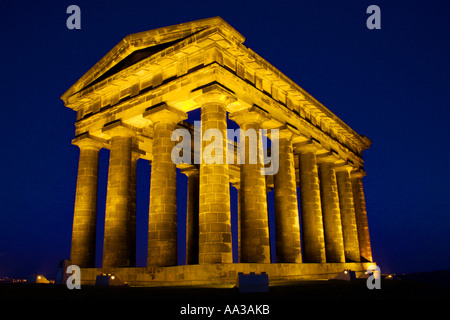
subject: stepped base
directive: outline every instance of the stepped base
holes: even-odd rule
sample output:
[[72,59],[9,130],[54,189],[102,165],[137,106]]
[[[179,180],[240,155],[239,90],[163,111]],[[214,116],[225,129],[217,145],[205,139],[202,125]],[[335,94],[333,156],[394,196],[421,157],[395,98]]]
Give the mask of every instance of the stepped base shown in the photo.
[[270,264],[248,263],[218,264],[186,265],[167,267],[131,267],[109,268],[81,268],[81,285],[94,285],[97,275],[104,274],[113,274],[122,281],[131,286],[177,286],[200,285],[212,286],[217,285],[228,285],[232,286],[236,285],[237,279],[240,272],[247,274],[253,272],[257,275],[265,271],[268,275],[270,284],[296,280],[325,280],[334,278],[346,269],[354,271],[357,277],[365,273],[369,266],[376,264],[371,262],[366,262],[362,263],[278,263]]

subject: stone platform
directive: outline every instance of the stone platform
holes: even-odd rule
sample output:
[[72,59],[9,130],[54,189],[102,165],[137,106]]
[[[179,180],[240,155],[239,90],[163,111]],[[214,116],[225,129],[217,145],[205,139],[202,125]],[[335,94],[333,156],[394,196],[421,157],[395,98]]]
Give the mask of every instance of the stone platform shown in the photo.
[[105,273],[113,274],[121,280],[131,286],[176,286],[199,285],[235,285],[239,272],[247,274],[251,272],[258,274],[265,271],[269,277],[269,283],[297,280],[325,280],[334,278],[345,269],[349,269],[355,272],[357,277],[364,273],[370,265],[376,264],[368,261],[367,263],[284,263],[267,264],[251,263],[217,264],[187,265],[167,267],[155,267],[151,268],[143,267],[115,268],[81,268],[81,285],[94,285],[97,275]]

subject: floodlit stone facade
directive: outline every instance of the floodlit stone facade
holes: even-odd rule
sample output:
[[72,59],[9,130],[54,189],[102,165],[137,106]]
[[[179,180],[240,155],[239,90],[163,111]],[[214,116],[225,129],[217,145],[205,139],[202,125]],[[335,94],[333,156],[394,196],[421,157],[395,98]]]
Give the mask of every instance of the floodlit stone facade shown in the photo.
[[[362,152],[372,144],[369,139],[358,134],[313,97],[253,51],[244,45],[244,37],[220,18],[216,17],[139,33],[127,36],[76,82],[62,97],[66,106],[77,112],[74,143],[80,150],[72,236],[71,261],[85,270],[85,281],[89,282],[95,273],[112,270],[130,283],[207,283],[211,281],[230,281],[238,271],[265,271],[279,279],[283,278],[283,270],[289,270],[288,278],[329,278],[349,267],[361,272],[373,264],[362,180],[365,174]],[[201,139],[200,157],[193,151],[189,158],[201,161],[173,162],[173,151],[177,143],[171,135],[178,128],[186,128],[193,133],[196,129],[186,121],[190,112],[201,108],[201,137],[212,128],[223,134],[215,143],[232,152],[231,157],[236,159],[240,149],[227,139],[227,120],[234,120],[243,131],[265,129],[278,147],[276,158],[278,166],[275,174],[263,175],[264,163],[249,161],[253,154],[248,146],[243,153],[243,162],[229,161],[229,154],[216,149],[212,155],[216,161],[208,162],[206,151],[212,141]],[[151,164],[147,267],[133,269],[136,258],[136,164],[138,159],[147,159]],[[95,269],[95,251],[99,152],[101,148],[110,149],[102,268]],[[186,213],[186,267],[177,265],[177,168],[188,177]],[[238,238],[232,240],[230,206],[230,185],[238,189]],[[276,259],[271,259],[267,192],[273,189]],[[238,260],[233,262],[232,241],[239,241]],[[264,145],[257,139],[257,154],[263,154]]]

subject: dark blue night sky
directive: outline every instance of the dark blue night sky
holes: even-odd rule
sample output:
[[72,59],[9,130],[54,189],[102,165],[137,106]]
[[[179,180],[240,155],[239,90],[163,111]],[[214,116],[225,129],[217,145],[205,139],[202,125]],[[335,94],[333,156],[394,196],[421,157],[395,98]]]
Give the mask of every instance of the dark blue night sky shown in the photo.
[[[220,16],[247,38],[245,44],[271,63],[321,102],[357,132],[367,136],[373,141],[372,148],[364,152],[365,169],[368,174],[364,181],[374,260],[379,264],[383,273],[399,273],[450,269],[450,172],[449,168],[450,88],[450,1],[368,1],[362,0],[340,1],[187,1],[74,1],[7,1],[0,5],[0,24],[2,47],[0,52],[2,113],[1,131],[0,234],[0,276],[25,277],[32,273],[41,273],[53,279],[59,259],[69,258],[78,158],[78,148],[69,144],[74,135],[75,112],[63,106],[60,96],[127,34],[215,16]],[[138,265],[145,263],[148,202],[150,166],[141,159],[138,163],[138,255]],[[103,215],[106,192],[108,151],[101,151],[99,191],[99,216]],[[66,7],[76,3],[81,9],[81,30],[69,30],[66,26]],[[381,30],[368,30],[366,9],[371,3],[381,7]],[[180,201],[184,201],[186,189],[180,188]],[[182,176],[180,186],[187,181]]]

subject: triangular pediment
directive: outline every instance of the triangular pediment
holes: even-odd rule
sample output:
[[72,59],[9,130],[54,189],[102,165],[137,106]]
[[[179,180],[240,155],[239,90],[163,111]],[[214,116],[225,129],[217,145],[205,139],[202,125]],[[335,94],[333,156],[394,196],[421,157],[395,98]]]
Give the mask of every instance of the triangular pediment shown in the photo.
[[132,34],[127,36],[121,41],[90,69],[73,85],[60,97],[64,100],[71,95],[89,87],[121,71],[136,63],[157,53],[201,31],[214,27],[219,27],[227,29],[242,43],[245,39],[241,34],[234,29],[220,17],[212,17],[214,18],[203,19],[162,28]]

